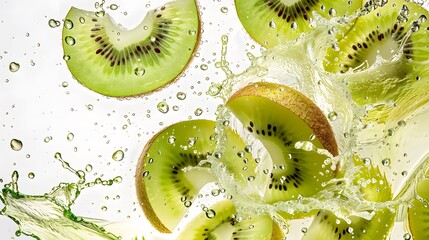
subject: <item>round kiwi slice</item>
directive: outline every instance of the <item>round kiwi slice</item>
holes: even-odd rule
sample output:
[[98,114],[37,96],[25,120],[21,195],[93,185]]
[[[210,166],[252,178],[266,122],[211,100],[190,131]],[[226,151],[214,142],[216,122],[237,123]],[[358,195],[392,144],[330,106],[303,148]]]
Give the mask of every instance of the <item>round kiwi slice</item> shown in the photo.
[[102,12],[92,12],[82,10],[72,7],[65,18],[62,36],[63,40],[64,58],[71,73],[81,84],[94,91],[108,96],[121,97],[140,95],[157,89],[178,78],[191,59],[199,41],[200,29],[199,14],[195,0],[176,0],[149,12],[143,20],[136,28],[128,30],[116,24],[109,15]]
[[233,239],[246,239],[251,240],[255,239],[262,240],[281,239],[280,235],[273,234],[276,226],[268,215],[260,216],[253,216],[240,221],[237,220],[236,215],[236,210],[231,200],[223,200],[210,207],[207,211],[200,214],[189,223],[177,239],[179,240],[202,239],[218,240]]
[[[305,240],[322,239],[331,240],[357,239],[361,240],[386,239],[390,239],[389,235],[390,231],[393,226],[395,214],[390,210],[386,208],[376,209],[371,221],[357,216],[349,216],[350,224],[344,220],[337,217],[334,213],[327,211],[319,211],[309,228],[307,232],[302,239]],[[392,194],[391,187],[384,175],[380,171],[378,167],[374,167],[370,165],[366,165],[358,156],[354,157],[355,166],[361,167],[354,175],[354,184],[360,186],[360,190],[365,200],[375,202],[382,202],[392,200]]]
[[315,11],[323,17],[330,18],[336,16],[338,17],[351,14],[361,7],[362,0],[271,0],[235,0],[236,9],[240,20],[246,30],[253,39],[265,47],[270,48],[288,40],[294,40],[298,38],[301,33],[311,31],[310,23],[313,17],[313,11]]
[[[255,135],[265,147],[270,155],[273,162],[273,169],[269,169],[270,179],[265,192],[264,201],[270,203],[294,199],[300,196],[310,196],[323,189],[323,184],[334,177],[336,172],[330,164],[325,165],[326,156],[309,149],[313,147],[327,149],[334,157],[339,153],[332,129],[322,111],[309,99],[299,92],[288,87],[273,83],[259,82],[247,86],[239,90],[230,97],[226,105],[242,123],[247,130]],[[304,145],[301,149],[295,146],[300,144]]]
[[416,199],[412,201],[408,210],[408,220],[409,226],[414,240],[425,239],[429,239],[429,209],[428,205],[429,201],[429,179],[425,178],[418,183],[417,188],[417,193],[421,199]]
[[[150,222],[159,230],[163,232],[171,232],[183,217],[199,191],[205,184],[216,181],[214,176],[209,171],[211,167],[209,163],[199,163],[203,160],[206,160],[208,156],[213,154],[219,138],[215,132],[215,122],[208,120],[192,120],[177,123],[166,128],[153,137],[146,145],[140,157],[136,171],[136,190],[139,201]],[[227,143],[223,153],[218,159],[225,164],[227,169],[232,173],[236,183],[247,181],[248,176],[253,174],[256,163],[245,150],[245,144],[237,134],[227,127],[225,133]],[[243,157],[250,160],[243,162]],[[198,166],[200,168],[189,168]]]
[[[329,48],[324,62],[325,70],[332,72],[346,72],[350,69],[358,70],[362,70],[367,68],[374,64],[378,55],[387,60],[392,60],[399,57],[405,62],[426,62],[429,56],[429,32],[428,11],[415,3],[401,0],[389,0],[385,5],[377,8],[369,13],[358,18],[350,31],[348,31],[347,35],[338,42],[337,48]],[[408,68],[403,69],[399,68],[395,69],[392,68],[397,75],[404,74],[403,72],[409,70]]]

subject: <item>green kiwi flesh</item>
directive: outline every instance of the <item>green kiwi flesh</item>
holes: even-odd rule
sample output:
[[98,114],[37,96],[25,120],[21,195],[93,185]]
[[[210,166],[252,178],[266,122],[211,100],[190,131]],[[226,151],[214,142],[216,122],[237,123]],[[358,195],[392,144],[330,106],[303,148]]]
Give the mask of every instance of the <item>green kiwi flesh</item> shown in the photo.
[[429,179],[425,178],[418,183],[417,188],[417,193],[421,199],[416,199],[412,201],[408,210],[408,221],[410,230],[414,240],[429,239],[429,209],[428,205],[429,197]]
[[275,225],[270,217],[266,215],[264,216],[252,216],[241,221],[237,221],[235,208],[231,200],[223,200],[210,207],[207,211],[200,214],[189,223],[177,239],[180,240],[201,240],[199,239],[209,240],[244,239],[251,240],[256,239],[261,240],[282,239],[273,237],[273,230]]
[[[378,55],[387,60],[394,60],[399,54],[403,62],[426,62],[429,56],[429,44],[427,40],[429,37],[429,23],[427,19],[429,16],[428,12],[422,7],[412,2],[406,2],[402,0],[389,0],[386,4],[371,11],[367,14],[359,17],[350,31],[338,42],[337,49],[329,48],[324,63],[325,69],[331,72],[346,72],[350,69],[356,71],[363,70],[373,65]],[[406,69],[396,69],[395,74],[403,74]]]
[[246,30],[253,39],[265,47],[270,48],[289,40],[295,40],[303,33],[311,30],[310,22],[313,20],[313,11],[315,11],[323,17],[328,18],[350,15],[362,6],[362,0],[352,0],[348,1],[342,0],[235,0],[236,9],[239,19]]
[[[369,240],[378,239],[380,240],[389,239],[390,231],[393,226],[395,214],[390,210],[386,208],[371,210],[375,212],[371,220],[369,220],[356,216],[349,217],[350,223],[348,223],[344,220],[337,217],[334,213],[327,211],[319,211],[309,228],[307,232],[302,239],[307,240],[320,239],[331,240],[350,239]],[[383,202],[391,200],[392,196],[391,187],[385,177],[380,171],[378,167],[364,164],[360,158],[354,157],[355,166],[360,167],[354,178],[354,184],[360,185],[360,190],[365,200],[375,202]]]
[[129,30],[117,25],[108,14],[91,12],[72,7],[65,18],[64,26],[62,34],[64,53],[64,58],[71,73],[80,83],[91,90],[107,96],[122,97],[141,95],[157,89],[178,78],[190,61],[198,45],[200,32],[199,14],[195,0],[178,0],[167,3],[163,6],[149,12],[144,19],[136,28]]
[[324,162],[328,157],[313,151],[295,148],[295,144],[299,141],[306,141],[315,147],[327,149],[334,156],[338,154],[337,146],[332,129],[322,111],[309,99],[297,91],[285,86],[273,83],[260,82],[249,85],[239,90],[230,97],[226,105],[240,121],[246,129],[257,137],[265,147],[273,161],[273,169],[269,169],[270,179],[267,185],[264,197],[264,201],[271,203],[293,199],[303,196],[311,196],[323,189],[323,184],[335,176],[335,171],[330,164],[324,166]]
[[[219,138],[215,132],[215,122],[208,120],[191,120],[177,123],[168,127],[157,134],[147,143],[140,157],[136,171],[136,190],[141,207],[152,224],[162,232],[171,232],[186,213],[201,188],[208,183],[217,181],[210,171],[211,165],[207,163],[200,163],[214,153]],[[249,175],[253,174],[256,164],[250,154],[244,151],[246,146],[239,136],[227,127],[225,134],[227,142],[223,153],[219,160],[225,164],[228,171],[232,173],[237,184],[246,182]],[[246,163],[243,158],[249,159]],[[190,168],[199,166],[199,168],[188,169]]]

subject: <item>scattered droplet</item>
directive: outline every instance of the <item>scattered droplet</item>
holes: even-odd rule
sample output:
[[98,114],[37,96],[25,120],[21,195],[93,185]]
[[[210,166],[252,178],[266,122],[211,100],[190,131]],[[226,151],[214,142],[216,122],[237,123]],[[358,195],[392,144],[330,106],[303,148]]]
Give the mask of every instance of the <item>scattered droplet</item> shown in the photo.
[[335,17],[337,13],[335,9],[334,8],[330,8],[328,12],[329,16],[331,17]]
[[87,164],[85,168],[86,173],[87,172],[91,172],[93,170],[93,166],[89,164]]
[[122,150],[119,150],[115,151],[112,155],[112,159],[116,161],[122,161],[124,158],[124,152]]
[[85,18],[81,17],[79,17],[79,22],[82,24],[86,23],[85,22]]
[[114,4],[111,4],[109,8],[112,10],[117,10],[118,9],[118,5]]
[[407,171],[402,171],[401,175],[405,177],[409,174],[408,173]]
[[292,30],[296,30],[298,26],[297,23],[298,22],[292,22],[291,27]]
[[270,21],[269,23],[269,27],[272,28],[276,28],[276,23],[274,21]]
[[211,192],[212,196],[218,196],[220,194],[220,190],[218,189],[213,189]]
[[162,113],[167,113],[169,110],[169,105],[165,102],[159,102],[157,106],[157,109]]
[[186,93],[182,92],[178,92],[176,96],[178,98],[176,99],[183,100],[186,98]]
[[19,64],[15,62],[11,62],[9,65],[9,70],[12,72],[16,72],[20,69],[20,65]]
[[60,22],[54,19],[50,19],[48,22],[48,24],[51,28],[55,28],[60,26]]
[[221,7],[221,9],[220,9],[222,13],[226,13],[225,14],[228,12],[228,8],[226,7]]
[[406,240],[411,240],[411,234],[407,233],[406,232],[403,236],[403,239]]
[[169,136],[168,141],[169,144],[174,144],[176,140],[175,136]]
[[203,112],[204,111],[200,108],[197,108],[194,112],[194,113],[196,116],[200,116]]
[[402,127],[406,126],[406,122],[404,120],[400,120],[398,123],[398,126]]
[[308,230],[307,227],[303,227],[301,230],[302,233],[307,233]]
[[196,30],[195,29],[191,29],[188,31],[189,35],[195,35],[196,34]]
[[208,65],[204,64],[201,64],[200,67],[201,70],[206,71],[208,69]]
[[385,166],[389,166],[391,162],[390,158],[386,158],[382,160],[382,165]]
[[63,60],[67,61],[70,60],[70,56],[68,55],[64,55],[63,58]]
[[22,149],[23,145],[22,141],[21,141],[17,139],[12,139],[10,142],[10,146],[12,150],[16,151],[20,151]]
[[64,27],[68,29],[72,29],[74,25],[72,21],[68,19],[67,18],[64,22]]
[[336,120],[338,116],[336,112],[330,112],[328,115],[329,120],[334,121]]
[[52,136],[48,136],[44,138],[44,142],[47,143],[51,141],[53,139]]
[[103,10],[99,11],[98,11],[95,13],[97,17],[103,17],[105,15],[105,11]]
[[74,38],[71,36],[67,36],[65,37],[65,41],[68,45],[72,46],[75,45],[76,41],[75,38]]
[[67,134],[67,139],[68,141],[72,141],[74,138],[74,134],[70,132],[70,133]]
[[134,70],[135,75],[139,76],[143,76],[145,73],[145,69],[141,67],[136,67]]
[[31,173],[28,173],[28,178],[30,179],[34,179],[35,175],[33,172],[29,172]]
[[216,212],[214,210],[210,209],[206,211],[206,214],[207,218],[211,219],[215,217],[216,216]]

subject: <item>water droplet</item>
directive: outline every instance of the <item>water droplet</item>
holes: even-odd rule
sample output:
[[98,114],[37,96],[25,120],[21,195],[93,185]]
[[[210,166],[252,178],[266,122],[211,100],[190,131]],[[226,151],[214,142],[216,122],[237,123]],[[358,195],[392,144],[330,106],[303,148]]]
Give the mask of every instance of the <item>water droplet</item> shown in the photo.
[[196,34],[196,30],[195,29],[191,29],[188,31],[189,35],[195,35]]
[[20,69],[20,65],[19,64],[15,62],[11,62],[9,65],[9,70],[12,72],[16,72]]
[[103,10],[99,11],[98,11],[95,13],[97,17],[103,17],[105,15],[105,11]]
[[66,36],[65,39],[65,41],[68,45],[73,46],[76,42],[76,41],[73,37],[69,36]]
[[307,233],[308,230],[307,227],[303,227],[301,230],[302,233]]
[[82,24],[86,23],[85,22],[85,18],[81,17],[79,17],[79,22]]
[[203,112],[204,111],[200,108],[197,108],[194,112],[194,113],[196,116],[200,116]]
[[178,98],[176,99],[183,100],[186,98],[186,93],[182,92],[178,92],[176,96]]
[[206,214],[207,218],[211,219],[215,217],[216,216],[216,212],[214,210],[210,209],[206,211]]
[[169,136],[168,141],[169,144],[174,144],[176,140],[175,136]]
[[70,30],[71,29],[75,26],[74,25],[72,21],[68,19],[67,18],[64,22],[64,26],[65,28]]
[[206,71],[208,69],[208,65],[204,64],[201,64],[200,67],[201,70]]
[[252,181],[256,179],[255,178],[254,176],[250,176],[247,178],[250,183]]
[[94,108],[92,104],[88,104],[87,106],[86,104],[87,109],[90,111],[92,111]]
[[171,108],[175,111],[178,111],[179,110],[179,106],[175,105]]
[[336,120],[338,116],[336,112],[330,112],[328,115],[329,120],[334,121]]
[[103,211],[107,211],[107,207],[106,206],[102,206],[101,209]]
[[406,126],[406,122],[404,120],[400,120],[398,123],[398,126],[402,127]]
[[335,17],[337,13],[335,9],[334,8],[330,8],[328,12],[329,16],[331,17]]
[[74,134],[70,132],[70,133],[67,134],[67,139],[68,141],[72,141],[74,138]]
[[403,236],[403,239],[406,240],[411,240],[411,234],[407,233],[406,232]]
[[87,164],[85,168],[85,171],[90,172],[93,170],[93,166],[89,164]]
[[150,36],[150,40],[151,42],[155,42],[156,41],[156,37],[152,36]]
[[190,201],[185,201],[184,204],[185,207],[190,207],[192,204],[192,202]]
[[117,10],[118,9],[118,5],[114,4],[111,4],[110,7],[111,10]]
[[221,9],[220,9],[222,13],[227,13],[228,12],[228,8],[226,7],[221,7]]
[[276,23],[274,21],[270,21],[269,23],[269,27],[272,28],[276,28]]
[[34,179],[35,175],[33,172],[29,172],[31,173],[28,173],[28,178],[30,179]]
[[70,56],[68,55],[64,55],[63,58],[63,60],[67,61],[70,60]]
[[409,174],[408,173],[407,171],[402,171],[401,175],[405,177]]
[[382,160],[382,165],[385,166],[389,166],[391,162],[390,158],[386,158]]
[[369,165],[371,164],[371,159],[369,158],[363,158],[363,160],[364,164]]
[[47,143],[51,141],[53,139],[52,136],[49,136],[44,138],[44,142]]
[[188,141],[188,146],[191,147],[195,145],[197,141],[198,138],[196,137],[192,137],[194,138],[189,138]]
[[212,195],[214,196],[218,196],[220,194],[220,190],[218,189],[213,189],[211,192]]
[[206,93],[211,96],[215,96],[219,94],[221,90],[222,87],[220,85],[212,84],[209,88],[208,92]]
[[169,105],[165,102],[160,102],[157,104],[157,108],[160,112],[165,114],[166,113],[169,111]]
[[21,141],[17,139],[12,139],[10,142],[10,146],[12,150],[16,151],[20,151],[22,149],[23,145],[22,141]]
[[119,150],[115,151],[112,155],[112,159],[116,161],[122,161],[124,158],[124,152],[122,150]]
[[142,175],[143,177],[147,177],[149,175],[149,171],[144,171]]
[[145,69],[142,67],[136,67],[134,70],[135,75],[139,76],[143,76],[145,73]]
[[51,28],[55,28],[60,26],[60,22],[54,19],[50,19],[48,22],[48,24]]
[[296,30],[298,26],[297,23],[298,22],[292,22],[291,27],[292,30]]

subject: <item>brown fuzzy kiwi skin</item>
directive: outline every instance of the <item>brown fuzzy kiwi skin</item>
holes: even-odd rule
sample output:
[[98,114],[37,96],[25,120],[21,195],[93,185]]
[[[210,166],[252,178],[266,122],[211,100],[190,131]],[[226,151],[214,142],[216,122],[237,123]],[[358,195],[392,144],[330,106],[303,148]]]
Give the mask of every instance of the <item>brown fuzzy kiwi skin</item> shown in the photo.
[[227,100],[230,101],[236,98],[246,96],[254,96],[266,98],[279,104],[291,111],[299,117],[310,127],[325,149],[329,151],[334,156],[338,156],[338,148],[332,128],[324,114],[319,107],[303,94],[291,88],[277,83],[261,82],[255,82],[237,91]]
[[173,231],[167,228],[161,221],[158,217],[151,205],[148,199],[148,196],[146,190],[145,183],[143,175],[144,170],[144,166],[146,165],[145,157],[147,152],[152,144],[157,138],[166,128],[160,131],[150,139],[150,140],[146,145],[141,154],[138,161],[135,174],[135,180],[137,197],[140,205],[144,212],[146,217],[155,228],[162,233],[170,233]]

